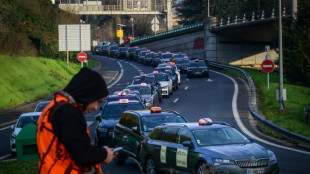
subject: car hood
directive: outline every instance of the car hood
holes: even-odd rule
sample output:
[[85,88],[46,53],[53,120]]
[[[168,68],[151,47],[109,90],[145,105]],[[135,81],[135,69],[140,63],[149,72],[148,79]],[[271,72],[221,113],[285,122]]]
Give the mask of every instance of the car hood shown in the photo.
[[167,86],[168,84],[168,82],[164,81],[159,81],[161,87]]
[[175,78],[175,76],[173,75],[168,75],[168,78],[174,80]]
[[101,124],[100,122],[99,127],[106,128],[113,128],[116,124],[118,122],[119,118],[110,118],[106,119],[101,119]]
[[177,67],[189,66],[188,65],[187,63],[179,63],[175,65],[177,65]]
[[148,94],[146,95],[141,95],[142,99],[147,100],[152,100],[152,96]]
[[207,146],[202,148],[206,154],[207,154],[213,157],[220,158],[236,160],[237,159],[246,159],[253,158],[254,156],[255,159],[260,158],[267,158],[268,156],[268,150],[261,146],[255,143],[250,143],[252,144],[242,144],[238,145],[234,144],[235,145],[214,146]]
[[200,66],[198,67],[188,67],[189,70],[201,70],[206,69],[208,68],[204,66]]

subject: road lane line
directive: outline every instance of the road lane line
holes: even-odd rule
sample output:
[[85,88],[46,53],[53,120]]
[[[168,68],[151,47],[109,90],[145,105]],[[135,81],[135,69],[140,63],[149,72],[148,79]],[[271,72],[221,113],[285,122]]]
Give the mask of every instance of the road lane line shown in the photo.
[[1,128],[0,131],[10,128],[12,126],[8,126],[8,127]]
[[174,103],[176,103],[179,99],[180,98],[176,98],[173,102]]
[[119,75],[117,80],[112,83],[112,84],[107,87],[110,88],[116,84],[117,82],[118,84],[118,82],[122,77],[124,72],[122,64],[118,61],[117,62],[119,65],[121,69],[121,71],[120,75]]
[[188,86],[186,86],[185,89],[186,91],[188,88]]
[[12,155],[10,154],[6,154],[8,155],[5,155],[1,157],[0,156],[0,160],[1,160],[10,156]]
[[237,108],[237,104],[238,92],[239,88],[237,82],[231,77],[225,74],[219,72],[213,71],[211,71],[220,74],[230,79],[234,84],[234,92],[233,96],[232,105],[233,115],[236,122],[239,128],[246,134],[251,137],[252,137],[257,140],[265,144],[267,144],[276,147],[280,148],[297,152],[306,154],[310,154],[310,152],[300,150],[287,147],[269,142],[265,140],[260,138],[253,134],[248,130],[247,129],[242,122],[240,118],[240,116]]

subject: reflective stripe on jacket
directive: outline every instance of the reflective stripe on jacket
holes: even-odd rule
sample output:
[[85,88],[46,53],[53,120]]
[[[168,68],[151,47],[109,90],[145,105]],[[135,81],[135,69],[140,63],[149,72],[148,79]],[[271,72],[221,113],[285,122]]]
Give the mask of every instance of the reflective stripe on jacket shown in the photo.
[[[59,140],[54,133],[51,120],[52,120],[53,112],[61,105],[65,103],[72,103],[66,98],[59,94],[55,94],[55,99],[51,101],[51,102],[42,112],[38,120],[37,127],[37,140],[36,138],[37,143],[39,158],[39,173],[66,173],[75,174],[86,173],[90,171],[93,173],[102,173],[101,169],[99,164],[97,164],[92,167],[88,166],[84,166],[76,164],[70,157],[70,155],[63,144]],[[87,127],[87,132],[89,136],[89,131]],[[77,105],[74,106],[78,107]]]

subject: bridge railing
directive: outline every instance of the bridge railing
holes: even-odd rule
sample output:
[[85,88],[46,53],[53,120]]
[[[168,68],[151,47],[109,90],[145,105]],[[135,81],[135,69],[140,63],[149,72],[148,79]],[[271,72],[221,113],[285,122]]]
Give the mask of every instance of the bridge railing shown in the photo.
[[280,135],[294,141],[301,142],[310,142],[310,138],[290,131],[281,127],[275,124],[271,121],[266,119],[265,116],[258,114],[258,109],[256,99],[256,89],[254,84],[251,78],[244,70],[231,66],[225,65],[209,61],[209,65],[216,68],[230,70],[234,72],[239,77],[243,78],[247,82],[249,89],[249,99],[248,104],[249,110],[252,116],[260,123],[265,126],[269,128]]
[[[273,19],[279,17],[279,9],[275,8],[271,8],[273,9],[265,9],[253,11],[252,12],[240,13],[234,15],[218,18],[220,17],[211,17],[211,28],[217,27],[221,27],[230,25],[241,24],[256,21],[264,20],[269,19]],[[286,7],[283,7],[282,12],[282,17],[290,16],[289,15],[287,15],[291,13],[291,9],[287,9]]]
[[143,37],[137,39],[131,40],[131,43],[134,43],[149,39],[153,38],[160,37],[167,35],[167,36],[171,34],[186,30],[195,29],[193,28],[203,27],[203,22],[199,22],[194,24],[181,27],[171,30],[170,30],[156,34],[150,35]]

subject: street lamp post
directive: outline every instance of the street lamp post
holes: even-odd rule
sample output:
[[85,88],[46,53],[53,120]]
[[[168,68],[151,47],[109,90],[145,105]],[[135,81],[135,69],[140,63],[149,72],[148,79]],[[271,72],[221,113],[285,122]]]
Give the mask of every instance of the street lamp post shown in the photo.
[[281,0],[279,0],[279,96],[280,110],[282,110],[284,109],[283,100],[283,59],[282,42],[282,21]]
[[127,25],[120,24],[116,24],[120,27],[119,34],[119,44],[123,43],[122,42],[122,37],[121,39],[122,36],[122,32],[121,34],[122,28],[123,27]]

